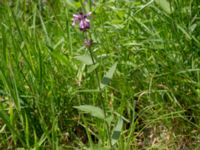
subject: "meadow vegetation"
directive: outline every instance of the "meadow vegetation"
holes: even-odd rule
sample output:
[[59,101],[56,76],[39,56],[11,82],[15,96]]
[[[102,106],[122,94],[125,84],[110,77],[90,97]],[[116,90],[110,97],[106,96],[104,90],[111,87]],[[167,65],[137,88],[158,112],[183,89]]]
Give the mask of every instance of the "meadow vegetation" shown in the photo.
[[[30,149],[34,150],[47,149],[78,149],[103,150],[116,149],[123,150],[148,149],[179,150],[200,149],[200,12],[200,0],[194,0],[14,0],[0,0],[0,149]],[[75,21],[76,25],[72,26],[74,14],[79,15],[81,11],[83,15],[91,12],[87,17],[83,16],[85,26],[80,30],[80,20]]]

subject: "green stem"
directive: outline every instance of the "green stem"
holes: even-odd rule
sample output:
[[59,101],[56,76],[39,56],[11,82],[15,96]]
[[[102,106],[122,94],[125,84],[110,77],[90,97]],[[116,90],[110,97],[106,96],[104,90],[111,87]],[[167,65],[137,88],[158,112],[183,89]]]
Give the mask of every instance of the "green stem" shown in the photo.
[[[109,141],[109,145],[112,150],[111,135],[110,128],[108,123],[104,118],[104,122],[106,125],[107,134]],[[100,82],[101,83],[99,78],[98,71],[99,70],[95,69],[95,73],[97,81],[98,86],[100,93],[99,91],[100,95],[101,99],[102,99],[103,99],[102,94],[102,90],[101,86]],[[93,63],[93,65],[95,65],[95,61],[93,52],[90,47],[86,49],[88,49],[88,50]],[[106,112],[106,105],[104,101],[102,100],[101,101],[101,105],[102,105],[105,118],[107,117]],[[83,33],[83,34],[86,40],[87,38],[87,40],[91,39],[91,37],[90,33],[86,32]],[[84,5],[83,0],[81,0],[81,4],[84,11],[86,11]],[[90,3],[90,10],[91,8],[91,1]]]
[[[104,123],[106,124],[107,130],[107,135],[109,140],[109,144],[112,150],[111,135],[110,128],[108,123],[104,118]],[[100,83],[99,74],[98,76],[98,71],[96,68],[95,71],[98,87],[100,92],[101,100],[102,98],[103,100],[102,93],[102,89]],[[102,100],[101,101],[101,105],[102,105],[105,118],[107,117],[106,110],[106,105],[104,101]],[[94,55],[91,49],[89,47],[88,50],[90,54],[93,64],[94,66],[95,64]]]

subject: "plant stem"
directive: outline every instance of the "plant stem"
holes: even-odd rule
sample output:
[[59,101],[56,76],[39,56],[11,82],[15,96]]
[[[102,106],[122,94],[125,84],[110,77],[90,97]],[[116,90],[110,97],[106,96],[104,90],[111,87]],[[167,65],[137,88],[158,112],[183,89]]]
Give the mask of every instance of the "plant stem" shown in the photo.
[[[95,71],[98,87],[100,92],[100,95],[101,99],[103,99],[102,94],[102,90],[99,77],[98,72],[98,71],[96,68]],[[104,123],[106,124],[107,130],[107,135],[109,140],[109,144],[112,150],[111,136],[109,135],[111,135],[110,132],[111,134],[110,129],[108,122],[104,119]],[[102,105],[105,118],[107,117],[106,110],[106,105],[104,101],[102,100],[101,101],[101,105]],[[91,49],[92,48],[88,48],[88,50],[90,54],[93,64],[94,66],[95,64],[94,55]]]

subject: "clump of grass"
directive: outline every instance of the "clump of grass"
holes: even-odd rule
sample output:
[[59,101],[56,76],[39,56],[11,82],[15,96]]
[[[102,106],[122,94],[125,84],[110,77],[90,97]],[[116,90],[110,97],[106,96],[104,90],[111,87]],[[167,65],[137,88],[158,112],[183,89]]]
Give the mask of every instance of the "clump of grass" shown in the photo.
[[[15,1],[0,1],[0,82],[0,149],[14,149],[18,148],[31,149],[96,149],[100,148],[111,149],[199,149],[199,113],[200,87],[200,63],[199,50],[200,46],[199,35],[199,0],[188,1],[168,0],[142,1],[119,1],[115,0],[101,1],[88,0],[84,1],[38,1],[19,0]],[[93,11],[90,20],[91,27],[88,32],[89,38],[93,40],[92,48],[88,49],[83,45],[84,39],[83,33],[77,28],[71,26],[73,14],[81,11]]]

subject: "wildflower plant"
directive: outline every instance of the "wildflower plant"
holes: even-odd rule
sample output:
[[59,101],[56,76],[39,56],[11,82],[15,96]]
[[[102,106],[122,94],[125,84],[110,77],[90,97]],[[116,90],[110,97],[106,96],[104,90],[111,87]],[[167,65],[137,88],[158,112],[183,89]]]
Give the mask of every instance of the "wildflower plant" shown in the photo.
[[[117,149],[121,150],[140,149],[188,149],[200,149],[199,139],[200,129],[200,52],[200,39],[199,0],[182,1],[178,0],[120,0],[62,0],[58,1],[46,0],[38,0],[33,3],[29,0],[0,0],[0,61],[0,149],[50,149],[54,150],[61,149],[99,149],[104,150]],[[109,84],[115,72],[114,83]],[[72,61],[72,58],[81,62]],[[118,60],[118,64],[114,60]]]
[[[97,91],[99,92],[98,96],[99,96],[101,100],[100,104],[101,104],[102,109],[98,107],[90,105],[86,105],[74,106],[74,108],[75,108],[82,112],[90,114],[95,117],[101,120],[103,120],[105,126],[107,138],[107,146],[108,146],[112,149],[113,145],[116,144],[116,143],[119,138],[120,134],[119,134],[122,128],[123,124],[123,120],[119,116],[118,122],[116,126],[111,133],[111,124],[113,117],[112,111],[110,109],[108,112],[107,108],[106,103],[103,99],[103,95],[104,89],[110,82],[116,69],[118,63],[114,63],[114,65],[112,65],[108,71],[104,76],[100,82],[100,79],[98,69],[98,64],[99,64],[98,60],[95,60],[97,57],[92,49],[93,40],[91,38],[91,32],[89,32],[91,28],[90,21],[90,17],[91,19],[92,12],[85,13],[81,12],[80,13],[74,14],[73,15],[72,21],[72,25],[74,28],[77,24],[78,25],[81,32],[83,32],[83,44],[86,49],[86,51],[87,55],[76,56],[75,58],[82,62],[86,65],[90,65],[94,68],[93,70],[95,71],[94,78],[96,79],[97,85]],[[92,141],[90,139],[92,138],[89,138],[90,146],[93,147]],[[79,84],[81,86],[80,81]]]

